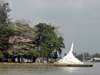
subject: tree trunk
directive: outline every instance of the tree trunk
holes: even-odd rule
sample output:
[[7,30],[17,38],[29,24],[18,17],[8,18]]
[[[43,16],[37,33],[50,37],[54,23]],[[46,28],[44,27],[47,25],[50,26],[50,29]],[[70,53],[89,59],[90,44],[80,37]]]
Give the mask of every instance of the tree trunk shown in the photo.
[[21,63],[23,63],[23,56],[21,54]]
[[33,57],[33,62],[35,62],[36,61],[36,57]]
[[46,61],[48,64],[48,58],[46,54]]
[[18,63],[20,63],[20,55],[18,55]]

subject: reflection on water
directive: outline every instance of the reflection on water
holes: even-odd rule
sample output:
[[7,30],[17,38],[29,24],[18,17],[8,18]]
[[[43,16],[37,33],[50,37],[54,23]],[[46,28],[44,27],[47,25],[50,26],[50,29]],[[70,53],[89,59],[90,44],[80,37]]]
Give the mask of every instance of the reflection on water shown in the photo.
[[78,70],[80,68],[76,67],[66,67],[68,68],[65,67],[60,68],[65,71],[67,71],[71,73],[72,72],[74,72]]
[[94,66],[92,67],[59,67],[45,66],[15,66],[17,65],[13,66],[14,65],[10,66],[12,65],[0,65],[0,75],[100,75],[100,71],[99,73],[100,67],[99,68],[100,64],[100,63],[93,63]]

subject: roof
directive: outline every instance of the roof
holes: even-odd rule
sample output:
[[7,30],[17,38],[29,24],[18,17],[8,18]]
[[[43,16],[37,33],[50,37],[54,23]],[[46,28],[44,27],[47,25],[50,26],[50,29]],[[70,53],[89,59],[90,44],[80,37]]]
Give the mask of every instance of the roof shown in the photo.
[[94,57],[94,60],[100,60],[100,58],[96,57]]

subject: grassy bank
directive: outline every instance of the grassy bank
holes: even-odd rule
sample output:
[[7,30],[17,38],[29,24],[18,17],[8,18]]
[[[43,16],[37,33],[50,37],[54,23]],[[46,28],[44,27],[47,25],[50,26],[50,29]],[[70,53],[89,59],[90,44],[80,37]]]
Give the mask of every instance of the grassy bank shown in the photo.
[[22,66],[20,65],[25,66],[26,65],[27,66],[28,65],[33,66],[31,65],[36,66],[53,66],[53,63],[0,63],[0,65],[17,65]]

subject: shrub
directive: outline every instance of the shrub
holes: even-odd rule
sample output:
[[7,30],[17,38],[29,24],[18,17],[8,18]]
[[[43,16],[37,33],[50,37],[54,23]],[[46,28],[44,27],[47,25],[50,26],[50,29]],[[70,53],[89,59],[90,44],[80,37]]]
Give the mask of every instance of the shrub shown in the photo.
[[11,63],[12,61],[12,59],[8,59],[8,62]]
[[54,60],[48,60],[48,63],[54,63]]

